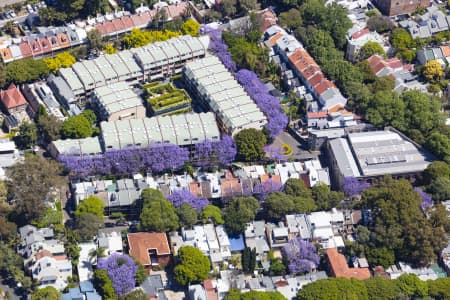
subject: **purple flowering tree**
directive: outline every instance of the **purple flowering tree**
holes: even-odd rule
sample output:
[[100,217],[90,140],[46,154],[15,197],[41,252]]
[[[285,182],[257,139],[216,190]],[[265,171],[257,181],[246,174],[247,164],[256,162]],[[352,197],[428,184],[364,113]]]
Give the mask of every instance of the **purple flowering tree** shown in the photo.
[[420,207],[422,211],[424,211],[433,205],[433,203],[432,196],[429,194],[423,191],[421,188],[417,187],[413,189],[420,195],[422,201]]
[[281,147],[277,147],[272,145],[266,145],[265,147],[264,145],[264,150],[269,158],[272,160],[277,162],[286,161],[286,156],[282,154],[282,150],[283,151]]
[[185,203],[189,204],[190,205],[198,211],[201,211],[202,208],[208,205],[209,205],[209,201],[205,198],[201,197],[198,197],[192,194],[190,191],[186,190],[176,190],[170,195],[166,198],[171,202],[172,202],[175,207],[178,207]]
[[209,26],[202,26],[201,31],[208,35],[210,38],[209,49],[214,52],[224,65],[229,71],[234,73],[237,69],[236,65],[232,59],[231,54],[227,51],[228,47],[225,43],[222,38],[222,31],[217,28],[213,28]]
[[282,250],[289,263],[288,267],[291,273],[293,274],[310,272],[315,269],[316,269],[320,262],[316,247],[312,243],[303,240],[299,237],[298,237],[289,241],[289,242]]
[[115,290],[116,294],[120,296],[126,294],[135,288],[136,283],[135,278],[136,272],[138,268],[131,256],[114,253],[106,258],[100,258],[97,264],[97,268],[105,270],[112,282],[112,284]]
[[88,156],[60,155],[58,160],[75,175],[81,176],[98,175],[107,175],[111,174],[118,175],[126,175],[136,173],[141,171],[158,173],[167,170],[175,171],[181,169],[185,162],[189,161],[189,151],[174,144],[151,144],[149,147],[141,149],[131,149],[111,150],[106,152],[102,155]]
[[222,165],[227,166],[231,164],[234,160],[236,156],[237,152],[237,148],[236,144],[231,136],[225,135],[223,135],[221,141],[216,143],[214,143],[213,148],[219,160]]
[[264,201],[270,193],[282,191],[282,184],[270,178],[271,179],[269,179],[263,183],[256,184],[254,187],[253,192],[256,198],[260,201]]
[[244,88],[249,95],[255,102],[262,112],[267,116],[268,120],[266,127],[269,131],[272,138],[274,138],[288,125],[288,119],[283,111],[278,98],[271,95],[266,87],[254,72],[246,69],[241,69],[234,75],[238,81]]
[[370,188],[370,183],[362,181],[360,181],[357,179],[353,177],[345,177],[343,182],[342,189],[348,197],[352,197],[357,195],[361,195],[366,189]]

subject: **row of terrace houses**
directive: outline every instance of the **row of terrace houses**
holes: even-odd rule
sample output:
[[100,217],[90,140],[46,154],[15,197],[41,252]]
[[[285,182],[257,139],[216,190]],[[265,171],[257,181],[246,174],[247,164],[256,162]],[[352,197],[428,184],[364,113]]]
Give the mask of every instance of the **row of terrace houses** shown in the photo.
[[22,37],[9,40],[4,40],[0,45],[0,54],[3,62],[7,63],[29,57],[35,58],[39,58],[53,55],[58,52],[87,43],[87,32],[95,29],[99,31],[102,37],[114,37],[129,32],[134,29],[138,29],[147,28],[151,23],[158,12],[165,11],[168,21],[181,17],[190,6],[190,2],[181,2],[174,5],[168,5],[161,8],[151,10],[147,7],[143,6],[137,9],[135,14],[125,11],[117,11],[105,15],[101,15],[95,18],[89,18],[84,21],[77,21],[73,24],[59,27],[37,27],[37,33],[32,33]]

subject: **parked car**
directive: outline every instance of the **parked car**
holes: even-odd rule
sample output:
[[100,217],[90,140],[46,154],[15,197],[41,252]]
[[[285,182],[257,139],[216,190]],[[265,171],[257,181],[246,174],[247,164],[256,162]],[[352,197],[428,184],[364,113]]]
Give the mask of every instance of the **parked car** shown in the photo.
[[128,226],[128,222],[123,220],[120,220],[116,222],[116,226]]

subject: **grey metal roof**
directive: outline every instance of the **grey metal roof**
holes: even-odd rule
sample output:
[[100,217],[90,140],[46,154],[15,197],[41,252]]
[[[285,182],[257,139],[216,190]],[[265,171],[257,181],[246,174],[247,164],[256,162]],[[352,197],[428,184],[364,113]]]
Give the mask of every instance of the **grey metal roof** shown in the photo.
[[74,91],[74,92],[78,90],[83,89],[83,86],[80,80],[73,70],[72,68],[63,68],[59,69],[59,72],[62,77],[66,82],[72,91]]
[[129,85],[124,82],[119,82],[109,85],[100,87],[95,89],[93,95],[93,99],[101,108],[102,113],[107,117],[114,113],[131,108],[139,106],[143,106],[141,98],[135,93]]
[[398,174],[423,171],[431,161],[431,158],[417,148],[415,145],[401,137],[398,133],[390,131],[377,131],[371,132],[352,133],[348,135],[348,139],[355,155],[355,159],[359,166],[363,176],[377,176],[387,174]]
[[130,147],[136,147],[141,148],[153,143],[173,143],[181,146],[199,143],[206,139],[213,140],[220,140],[220,133],[215,120],[214,113],[191,114],[184,114],[172,116],[160,116],[138,120],[123,120],[111,122],[101,122],[102,138],[106,149],[122,149]]
[[51,142],[54,146],[59,154],[82,155],[90,154],[88,155],[100,154],[103,152],[98,137],[90,137],[82,139],[74,139],[58,140]]
[[187,64],[184,70],[185,76],[190,80],[196,82],[196,88],[201,95],[222,122],[231,133],[245,128],[261,128],[266,124],[267,119],[254,102],[219,60],[216,56],[210,56]]
[[338,166],[339,170],[343,177],[356,177],[354,178],[360,177],[360,173],[356,162],[351,152],[349,144],[346,139],[342,138],[338,138],[330,141],[330,146]]

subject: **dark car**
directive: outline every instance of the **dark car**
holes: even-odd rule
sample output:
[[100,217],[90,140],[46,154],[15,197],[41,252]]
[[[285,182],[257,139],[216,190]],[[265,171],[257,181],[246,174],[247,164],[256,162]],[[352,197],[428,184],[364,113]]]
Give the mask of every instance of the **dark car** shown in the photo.
[[123,220],[120,220],[116,222],[116,226],[128,226],[128,222]]

